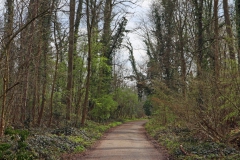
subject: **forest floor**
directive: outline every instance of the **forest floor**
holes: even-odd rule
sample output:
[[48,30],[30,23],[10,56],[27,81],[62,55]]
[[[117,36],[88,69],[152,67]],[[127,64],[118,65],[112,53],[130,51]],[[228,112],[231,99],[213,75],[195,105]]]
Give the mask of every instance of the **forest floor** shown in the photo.
[[160,144],[166,148],[170,156],[169,160],[170,159],[183,160],[234,160],[240,160],[240,149],[238,143],[237,145],[224,142],[217,142],[212,140],[205,135],[198,131],[192,130],[186,127],[182,126],[176,126],[172,125],[164,126],[160,125],[155,121],[150,119],[148,123],[144,126],[150,136],[154,138],[156,142]]
[[102,139],[97,142],[91,149],[81,154],[72,154],[64,155],[63,158],[65,160],[70,160],[68,159],[75,160],[81,159],[88,160],[96,159],[103,160],[118,160],[122,159],[135,160],[164,160],[168,159],[168,155],[166,150],[161,147],[151,139],[149,139],[144,128],[144,124],[148,121],[146,120],[141,120],[137,121],[134,121],[126,123],[111,129],[105,134]]
[[98,123],[88,120],[84,127],[69,127],[72,125],[64,124],[59,124],[59,126],[48,128],[50,127],[32,127],[28,129],[24,129],[23,127],[8,127],[5,132],[5,136],[0,137],[0,159],[12,160],[13,159],[35,160],[36,159],[53,160],[57,160],[61,159],[61,155],[69,153],[81,153],[92,146],[98,140],[102,137],[102,135],[111,128],[121,124],[128,120],[122,120],[102,123]]
[[160,125],[151,119],[147,120],[121,120],[102,123],[98,123],[88,120],[84,127],[71,127],[66,124],[61,124],[60,126],[51,128],[45,127],[33,128],[25,129],[13,127],[6,128],[5,135],[0,138],[0,160],[3,159],[9,160],[16,159],[33,160],[37,159],[52,160],[71,160],[82,159],[86,160],[93,159],[102,159],[113,160],[124,159],[131,160],[135,159],[139,160],[143,159],[154,160],[176,159],[181,160],[213,159],[230,160],[240,159],[240,149],[230,145],[218,142],[214,142],[208,139],[204,139],[196,132],[192,131],[185,127],[163,126]]

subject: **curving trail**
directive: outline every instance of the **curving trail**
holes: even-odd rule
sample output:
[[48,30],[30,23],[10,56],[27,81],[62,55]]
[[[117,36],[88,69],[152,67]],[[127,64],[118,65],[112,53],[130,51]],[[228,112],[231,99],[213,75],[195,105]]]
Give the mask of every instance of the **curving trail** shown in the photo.
[[168,159],[164,156],[163,151],[161,151],[157,150],[154,146],[147,138],[145,134],[144,126],[143,125],[147,122],[143,120],[139,121],[129,122],[114,128],[114,129],[109,132],[102,140],[100,140],[96,147],[91,150],[84,155],[76,155],[70,158],[73,159],[80,160],[78,159],[87,160],[163,160]]

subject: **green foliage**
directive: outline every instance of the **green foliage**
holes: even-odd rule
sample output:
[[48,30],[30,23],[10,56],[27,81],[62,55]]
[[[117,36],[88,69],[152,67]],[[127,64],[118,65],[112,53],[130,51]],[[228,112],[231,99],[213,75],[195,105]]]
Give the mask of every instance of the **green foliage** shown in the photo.
[[123,123],[119,122],[113,122],[108,125],[110,128],[113,127],[117,126]]
[[16,159],[19,160],[32,160],[36,158],[31,154],[33,153],[30,152],[25,150],[21,150],[21,151],[17,153]]
[[11,153],[9,149],[10,149],[12,145],[7,143],[3,143],[1,144],[0,145],[0,159],[4,159],[4,157],[11,155]]
[[29,131],[25,130],[15,130],[11,128],[7,128],[5,131],[5,135],[18,136],[20,137],[20,140],[18,141],[22,142],[25,141],[29,134]]
[[152,107],[153,107],[151,102],[148,98],[148,100],[146,100],[143,106],[145,113],[147,116],[151,116],[152,114]]
[[111,82],[111,75],[112,67],[107,64],[108,59],[107,58],[100,55],[95,55],[92,61],[92,67],[91,84],[91,92],[92,98],[98,98],[105,94],[109,93],[111,86],[110,88]]
[[4,143],[0,144],[0,151],[4,151],[10,148],[11,146],[11,145],[7,143]]
[[138,97],[137,93],[132,90],[129,88],[119,88],[115,93],[114,98],[115,100],[118,104],[118,108],[115,113],[116,118],[128,118],[140,117],[144,114],[143,112],[143,108],[139,107],[142,106],[141,102],[138,101]]
[[[115,122],[115,121],[108,123],[97,123],[93,121],[87,120],[85,127],[78,128],[68,127],[69,131],[69,134],[57,134],[58,129],[48,129],[43,132],[42,129],[34,129],[28,132],[34,133],[32,134],[28,133],[24,130],[15,130],[11,128],[7,128],[5,133],[7,133],[3,143],[0,143],[0,159],[5,159],[10,160],[14,159],[19,160],[45,159],[60,159],[61,153],[71,152],[75,152],[77,153],[82,152],[88,148],[98,139],[102,136],[104,132],[110,128],[121,124],[121,122]],[[23,134],[24,135],[28,135],[27,139]],[[26,138],[20,138],[24,136]]]
[[[82,148],[86,148],[90,146],[91,146],[92,142],[93,141],[85,141],[87,140],[80,136],[70,136],[68,137],[72,142],[76,143],[81,144]],[[79,145],[78,147],[80,147]]]
[[29,135],[29,131],[25,130],[19,130],[17,129],[15,130],[11,128],[7,128],[5,131],[5,135],[10,135],[11,137],[12,143],[14,143],[14,145],[17,141],[17,150],[16,154],[11,153],[11,149],[12,145],[8,144],[4,144],[0,145],[0,158],[7,159],[27,160],[31,160],[34,159],[33,153],[27,150],[28,144],[25,142],[27,138]]
[[79,152],[83,152],[86,148],[83,146],[80,145],[78,146],[74,149],[74,152],[79,153]]
[[95,99],[95,104],[96,104],[92,111],[91,110],[91,115],[99,120],[106,120],[110,118],[112,112],[116,109],[117,105],[117,102],[113,100],[112,96],[110,95],[105,95],[97,99]]
[[56,91],[58,91],[62,93],[63,94],[64,94],[67,82],[67,66],[66,62],[62,61],[64,62],[60,62],[58,65],[57,79],[56,86]]

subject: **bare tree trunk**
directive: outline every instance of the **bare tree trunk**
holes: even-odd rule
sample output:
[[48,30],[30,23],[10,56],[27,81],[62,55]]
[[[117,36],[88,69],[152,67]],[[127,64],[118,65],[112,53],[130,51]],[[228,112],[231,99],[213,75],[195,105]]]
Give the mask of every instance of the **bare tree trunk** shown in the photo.
[[219,76],[219,69],[220,71],[219,62],[219,33],[218,29],[219,31],[218,24],[218,4],[219,0],[214,0],[214,32],[215,36],[214,51],[214,67],[215,79],[218,80]]
[[88,39],[88,58],[87,69],[86,86],[85,97],[83,105],[82,116],[81,124],[84,125],[85,125],[85,122],[87,115],[88,100],[89,96],[90,83],[91,67],[91,58],[92,58],[91,54],[92,50],[91,51],[92,47],[92,27],[94,20],[93,16],[91,20],[90,21],[91,16],[90,15],[89,6],[90,8],[89,1],[90,0],[86,0],[86,7],[87,23]]
[[69,40],[68,57],[68,71],[67,86],[67,90],[66,103],[67,101],[66,108],[66,119],[69,120],[71,119],[72,100],[72,94],[73,76],[73,67],[74,43],[74,27],[75,9],[75,0],[70,0],[70,8],[69,25]]
[[198,33],[197,34],[197,73],[198,77],[201,77],[202,73],[202,67],[203,51],[203,21],[202,23],[203,19],[203,0],[199,0],[201,1],[199,2],[196,0],[195,0],[196,16],[197,20],[196,20]]
[[240,72],[240,0],[236,0],[235,7],[236,5],[236,29],[237,33],[238,45],[236,46],[238,46],[237,50],[238,56],[238,68]]
[[40,60],[39,60],[41,56],[41,52],[38,48],[38,54],[37,52],[36,56],[37,54],[36,59],[37,57],[36,62],[35,66],[36,65],[34,69],[34,84],[33,93],[34,91],[33,96],[32,111],[32,120],[33,124],[35,123],[36,111],[36,110],[39,105],[39,99],[40,95],[39,92],[40,88],[39,75],[40,75],[39,70],[40,64]]
[[186,97],[186,70],[187,70],[185,57],[184,55],[184,51],[183,49],[184,45],[183,38],[184,40],[183,35],[183,31],[181,30],[179,34],[180,44],[180,51],[181,67],[181,77],[183,85],[182,88],[182,92],[184,97]]
[[231,24],[230,19],[228,5],[228,0],[223,0],[223,4],[224,16],[226,25],[226,29],[228,36],[227,41],[229,50],[230,58],[231,60],[235,60],[234,45],[233,36]]
[[45,52],[44,55],[44,61],[43,59],[44,63],[43,61],[44,64],[43,69],[44,67],[43,72],[44,75],[43,80],[42,92],[41,99],[41,106],[39,112],[37,123],[38,127],[39,126],[41,125],[41,121],[43,116],[43,112],[45,107],[46,97],[46,93],[47,81],[46,77],[47,79],[46,75],[47,77],[47,64],[46,60],[47,62],[47,56]]
[[78,36],[79,29],[80,21],[82,17],[82,10],[83,0],[79,0],[78,6],[77,10],[75,23],[74,26],[74,50],[76,53],[76,49],[78,48],[76,48]]
[[[82,10],[83,4],[83,0],[79,0],[76,16],[75,25],[74,24],[75,29],[74,34],[74,56],[76,57],[79,56],[75,53],[77,53],[77,44],[78,36],[80,21],[82,17]],[[82,93],[80,88],[77,93],[79,94],[76,96],[77,100],[75,107],[75,115],[76,113],[75,125],[77,125],[80,115],[79,116],[80,112],[80,106],[82,97]],[[75,69],[75,64],[74,62],[73,69]],[[73,82],[73,86],[75,86],[75,82]],[[84,78],[81,78],[81,82],[82,80]],[[82,73],[78,73],[81,74],[82,76]]]
[[6,108],[7,94],[7,90],[8,78],[6,77],[7,75],[6,73],[3,78],[3,91],[2,104],[1,117],[0,121],[1,119],[0,124],[0,136],[3,136],[4,135],[5,125],[5,112]]
[[[204,45],[203,38],[203,4],[203,0],[200,0],[199,2],[196,0],[194,1],[195,5],[196,13],[197,33],[197,67],[197,76],[200,81],[203,77],[202,78],[203,62],[203,49]],[[203,104],[203,92],[202,87],[199,83],[198,91],[199,89],[199,95],[197,99],[197,103],[200,110],[202,110],[204,109]]]
[[214,54],[213,57],[213,62],[214,80],[213,78],[214,83],[213,87],[213,91],[214,97],[213,95],[214,102],[212,103],[217,103],[212,106],[212,111],[213,127],[216,131],[218,127],[218,123],[220,120],[218,115],[220,115],[217,113],[219,109],[218,106],[217,101],[218,103],[218,98],[219,94],[217,90],[218,86],[218,84],[220,73],[219,55],[219,31],[218,14],[218,8],[219,0],[214,0],[213,17],[214,19],[213,23],[214,37],[214,41],[212,49]]
[[3,136],[5,128],[5,123],[6,119],[5,114],[7,110],[7,101],[9,81],[9,77],[10,75],[9,71],[10,63],[9,65],[10,57],[11,39],[12,38],[10,38],[13,32],[13,19],[14,15],[13,11],[14,5],[14,0],[8,0],[6,3],[6,18],[5,31],[4,36],[5,34],[5,39],[2,53],[4,57],[3,64],[5,65],[0,67],[3,68],[2,78],[3,80],[2,91],[3,95],[1,96],[2,100],[2,104],[0,122],[0,136]]
[[[51,91],[50,100],[50,113],[48,125],[50,127],[52,122],[53,112],[53,98],[55,86],[57,77],[58,66],[59,56],[59,46],[57,40],[56,30],[59,29],[58,25],[57,23],[59,22],[56,22],[54,24],[54,41],[56,49],[56,56],[55,67],[53,79]],[[57,21],[57,16],[55,13],[55,20]]]

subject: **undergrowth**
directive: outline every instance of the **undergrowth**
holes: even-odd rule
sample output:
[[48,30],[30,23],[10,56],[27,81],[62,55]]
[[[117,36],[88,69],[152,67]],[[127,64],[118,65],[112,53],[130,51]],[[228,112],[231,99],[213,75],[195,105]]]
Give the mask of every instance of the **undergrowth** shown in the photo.
[[87,121],[85,126],[80,128],[66,127],[52,129],[46,128],[30,128],[29,130],[25,130],[9,128],[6,129],[4,137],[0,138],[0,160],[10,160],[14,159],[19,160],[25,160],[40,159],[53,160],[60,159],[60,156],[64,153],[80,153],[84,151],[92,145],[96,140],[100,139],[104,132],[105,132],[112,127],[122,124],[122,121],[115,121],[107,123],[98,123],[91,121]]
[[164,127],[150,120],[145,126],[147,131],[154,139],[158,141],[158,143],[166,148],[171,156],[171,159],[184,160],[220,160],[233,160],[240,159],[240,151],[226,144],[222,143],[215,142],[208,140],[207,139],[203,140],[199,137],[197,132],[192,131],[185,127],[181,127],[169,126]]

